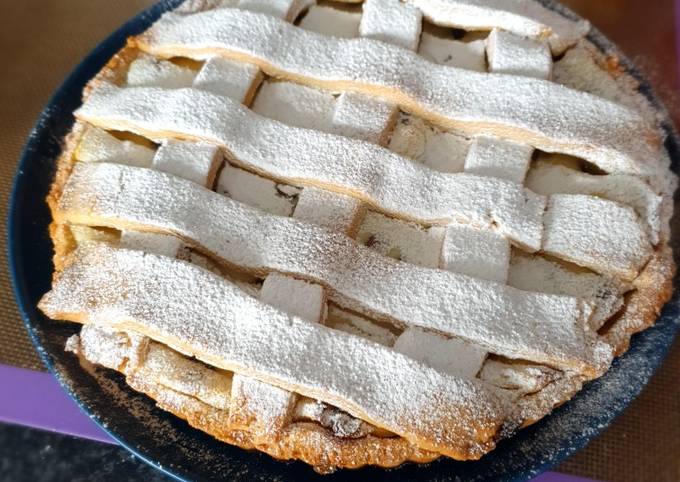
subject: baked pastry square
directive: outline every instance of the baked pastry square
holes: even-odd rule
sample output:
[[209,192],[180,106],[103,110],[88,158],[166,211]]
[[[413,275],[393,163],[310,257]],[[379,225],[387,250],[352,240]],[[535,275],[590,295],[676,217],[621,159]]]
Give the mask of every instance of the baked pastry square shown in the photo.
[[49,317],[84,325],[65,347],[85,362],[121,372],[132,389],[148,394],[161,407],[220,440],[280,458],[303,460],[321,472],[372,465],[393,467],[407,461],[428,462],[445,455],[459,460],[479,459],[501,439],[538,420],[607,370],[615,356],[626,351],[631,335],[651,325],[670,294],[674,268],[668,241],[674,181],[655,109],[638,93],[636,82],[585,38],[590,26],[530,0],[511,2],[440,0],[367,0],[347,3],[305,0],[187,0],[125,46],[87,86],[73,129],[65,141],[48,201],[53,217],[55,280],[39,306]]

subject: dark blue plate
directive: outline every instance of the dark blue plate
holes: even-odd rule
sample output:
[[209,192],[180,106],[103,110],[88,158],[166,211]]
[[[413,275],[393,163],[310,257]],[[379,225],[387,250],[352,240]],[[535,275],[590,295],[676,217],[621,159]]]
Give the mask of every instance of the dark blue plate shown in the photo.
[[[217,441],[156,407],[150,399],[130,389],[119,374],[103,370],[90,374],[80,367],[75,357],[63,351],[66,338],[77,331],[77,325],[49,320],[36,309],[37,300],[50,288],[52,246],[47,232],[50,216],[44,200],[54,173],[55,161],[60,152],[60,142],[73,124],[72,111],[79,106],[82,88],[123,45],[127,37],[142,32],[164,11],[179,4],[180,0],[168,0],[135,17],[102,43],[77,67],[51,99],[30,135],[16,175],[9,216],[8,239],[10,266],[17,301],[29,333],[44,362],[82,409],[125,447],[144,460],[178,479],[203,480],[294,480],[320,478],[304,463],[281,463],[261,453],[245,451]],[[678,329],[678,297],[676,292],[653,328],[635,336],[627,354],[615,361],[610,371],[602,378],[589,384],[571,401],[540,422],[498,445],[497,449],[476,463],[440,460],[426,466],[410,464],[394,470],[369,468],[358,471],[341,471],[323,480],[426,480],[430,481],[481,480],[523,481],[545,471],[584,446],[604,429],[638,395],[666,354]],[[676,171],[678,166],[678,144],[671,123],[667,120],[669,139],[666,144]],[[603,37],[595,31],[590,37],[601,49],[622,55]],[[648,85],[643,81],[642,91],[658,105]],[[630,72],[639,77],[633,66],[627,63]]]

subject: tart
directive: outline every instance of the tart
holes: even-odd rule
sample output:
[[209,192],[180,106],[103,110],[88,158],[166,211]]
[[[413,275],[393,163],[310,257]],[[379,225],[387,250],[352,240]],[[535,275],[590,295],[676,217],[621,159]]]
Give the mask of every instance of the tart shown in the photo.
[[344,3],[306,0],[187,0],[128,43],[86,87],[73,129],[66,138],[49,197],[55,270],[52,287],[38,305],[50,318],[83,324],[66,345],[83,363],[121,372],[131,388],[149,396],[161,407],[220,440],[282,459],[300,459],[321,472],[370,465],[393,467],[407,461],[428,462],[443,456],[461,460],[478,460],[501,440],[542,418],[608,369],[614,357],[626,351],[631,335],[651,325],[670,294],[674,267],[669,242],[675,184],[657,112],[613,56],[605,56],[586,38],[591,26],[535,1],[371,0]]

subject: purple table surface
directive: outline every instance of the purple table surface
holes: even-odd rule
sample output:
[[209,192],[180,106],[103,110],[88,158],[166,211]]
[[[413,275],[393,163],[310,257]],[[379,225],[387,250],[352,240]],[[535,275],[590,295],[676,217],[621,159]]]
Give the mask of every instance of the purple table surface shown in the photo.
[[[0,399],[0,421],[15,424],[22,425],[112,444],[116,443],[106,432],[90,419],[66,393],[51,374],[4,365],[0,364],[0,385],[3,389]],[[586,479],[550,472],[546,472],[531,482],[588,482]]]
[[117,443],[84,413],[76,403],[66,393],[51,374],[0,364],[0,384],[3,388],[3,395],[0,395],[0,421],[32,427],[112,444]]

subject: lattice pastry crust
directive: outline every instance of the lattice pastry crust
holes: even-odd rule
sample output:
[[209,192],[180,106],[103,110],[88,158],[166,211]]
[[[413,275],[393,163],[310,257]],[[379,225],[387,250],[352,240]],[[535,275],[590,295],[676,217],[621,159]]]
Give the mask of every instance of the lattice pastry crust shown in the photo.
[[632,80],[584,39],[589,28],[531,0],[514,0],[502,6],[491,0],[367,0],[346,5],[290,0],[190,0],[129,42],[88,85],[49,194],[56,267],[52,289],[39,304],[47,316],[84,324],[66,346],[83,361],[122,372],[131,388],[149,395],[160,406],[225,442],[263,451],[281,459],[300,458],[322,472],[371,464],[391,468],[406,461],[427,462],[443,455],[461,460],[478,459],[517,429],[537,421],[607,370],[614,356],[626,351],[631,335],[650,325],[670,293],[674,267],[668,242],[675,178],[670,174],[656,117]]

